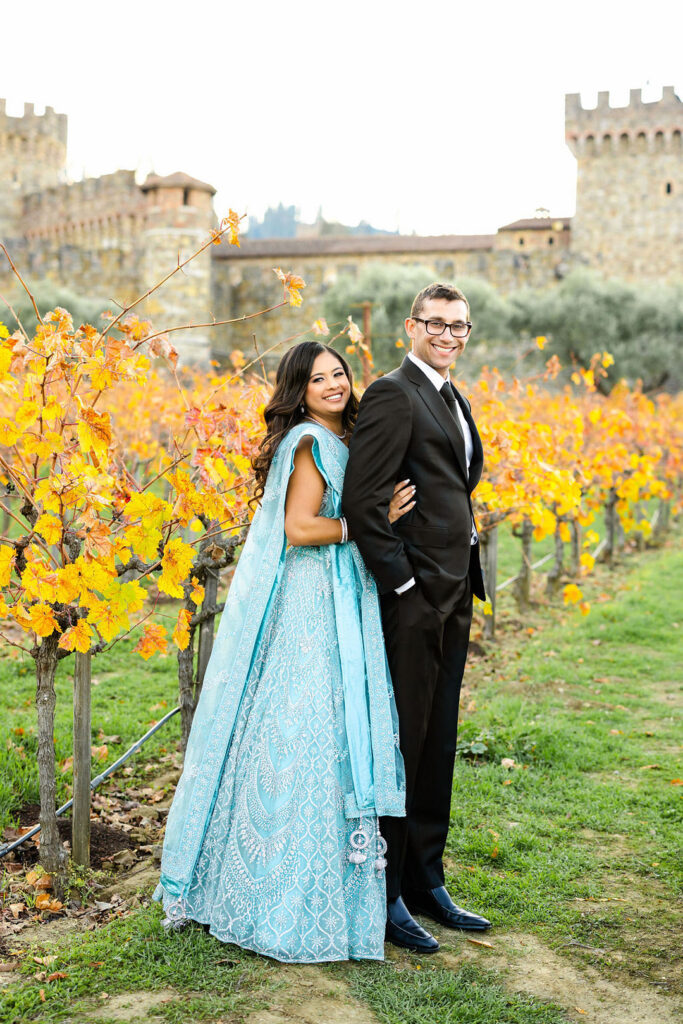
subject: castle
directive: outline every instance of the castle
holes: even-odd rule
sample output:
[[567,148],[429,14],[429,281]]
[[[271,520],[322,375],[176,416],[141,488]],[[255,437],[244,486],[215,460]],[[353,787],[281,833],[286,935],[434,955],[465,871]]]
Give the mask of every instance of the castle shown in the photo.
[[[353,274],[369,262],[398,263],[425,266],[438,278],[482,277],[506,294],[522,287],[547,287],[562,279],[573,266],[584,265],[630,282],[675,280],[683,278],[683,202],[682,157],[683,103],[668,86],[659,101],[643,103],[639,89],[631,91],[628,107],[610,108],[608,92],[599,93],[597,107],[584,110],[577,94],[566,95],[565,138],[578,163],[576,214],[573,218],[542,216],[519,220],[500,228],[496,234],[424,236],[381,235],[243,240],[240,249],[224,245],[211,248],[145,303],[144,312],[162,326],[230,319],[277,302],[278,291],[272,268],[277,265],[301,275],[307,283],[305,310],[288,309],[236,327],[179,331],[173,338],[185,360],[206,361],[212,350],[223,351],[246,344],[255,326],[263,346],[300,331],[319,314],[323,292],[343,273]],[[22,117],[7,116],[5,102],[0,99],[0,236],[28,281],[49,280],[78,292],[128,303],[168,273],[178,258],[198,248],[215,222],[212,186],[181,172],[163,177],[151,175],[139,186],[130,170],[72,183],[65,182],[67,118],[49,107],[40,115],[27,103]],[[5,262],[0,267],[0,292],[5,293],[14,284]]]

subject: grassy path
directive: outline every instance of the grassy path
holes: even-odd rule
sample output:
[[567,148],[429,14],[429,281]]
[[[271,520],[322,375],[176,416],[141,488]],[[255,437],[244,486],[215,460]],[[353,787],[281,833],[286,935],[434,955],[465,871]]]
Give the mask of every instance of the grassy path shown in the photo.
[[[608,1024],[667,1024],[674,1021],[681,987],[680,942],[682,876],[680,854],[683,768],[679,756],[683,683],[683,553],[672,544],[668,548],[631,557],[626,571],[600,569],[586,590],[594,609],[586,619],[574,610],[540,608],[519,624],[511,605],[503,605],[501,638],[496,648],[470,665],[463,704],[462,747],[473,754],[457,761],[448,856],[449,886],[457,901],[492,918],[495,928],[485,937],[491,948],[470,943],[466,936],[435,927],[443,951],[424,960],[388,947],[385,965],[342,964],[317,967],[284,967],[218,944],[197,927],[167,937],[160,929],[158,909],[149,905],[96,931],[55,938],[48,925],[21,933],[21,973],[3,974],[1,1021],[72,1021],[79,1024],[118,1020],[165,1022],[213,1021],[276,1024],[283,1022],[370,1024],[557,1024],[573,1019]],[[53,955],[49,970],[67,975],[50,983],[33,977],[40,968],[30,957]],[[112,709],[125,694],[115,666],[104,673],[102,686],[112,686]],[[159,698],[167,682],[151,679]]]

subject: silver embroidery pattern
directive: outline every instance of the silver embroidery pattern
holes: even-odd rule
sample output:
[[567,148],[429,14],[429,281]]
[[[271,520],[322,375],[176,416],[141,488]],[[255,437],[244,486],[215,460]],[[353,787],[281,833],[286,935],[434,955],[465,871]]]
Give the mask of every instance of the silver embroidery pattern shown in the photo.
[[[344,794],[352,790],[351,771],[345,741],[344,703],[333,601],[330,554],[327,548],[295,548],[288,551],[281,583],[252,667],[215,802],[188,891],[183,900],[183,916],[207,924],[215,937],[288,962],[315,962],[357,958],[382,959],[385,912],[384,872],[377,867],[382,856],[376,817],[348,820],[344,816]],[[363,860],[353,859],[361,835]],[[172,900],[163,898],[167,916]]]

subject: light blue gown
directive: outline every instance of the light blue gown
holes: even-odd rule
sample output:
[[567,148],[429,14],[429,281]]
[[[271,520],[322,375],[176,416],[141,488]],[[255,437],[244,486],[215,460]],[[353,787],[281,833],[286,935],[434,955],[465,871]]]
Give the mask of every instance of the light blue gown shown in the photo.
[[290,430],[273,459],[261,508],[257,511],[231,586],[193,724],[182,777],[169,815],[158,891],[170,922],[190,919],[206,924],[215,937],[286,962],[317,962],[350,959],[382,959],[385,921],[384,842],[378,831],[378,815],[404,814],[404,785],[395,709],[384,649],[376,588],[353,544],[287,548],[284,532],[284,501],[297,443],[306,433],[313,436],[313,453],[326,485],[321,515],[338,517],[347,449],[332,433],[313,423]]

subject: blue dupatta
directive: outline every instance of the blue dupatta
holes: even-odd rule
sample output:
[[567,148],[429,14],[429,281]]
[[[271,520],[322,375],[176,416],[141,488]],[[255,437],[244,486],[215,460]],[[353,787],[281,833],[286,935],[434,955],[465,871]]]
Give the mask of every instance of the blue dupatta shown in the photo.
[[[283,439],[273,459],[261,505],[255,515],[234,575],[212,652],[186,750],[184,768],[168,818],[161,865],[161,886],[172,897],[181,898],[189,887],[220,784],[224,764],[230,748],[235,722],[283,569],[287,545],[284,527],[286,491],[297,445],[303,436],[313,437],[313,456],[327,487],[333,516],[341,515],[341,493],[348,454],[345,446],[322,426],[314,423],[297,425]],[[376,586],[354,543],[330,545],[334,602],[342,672],[345,723],[353,786],[344,796],[345,817],[352,819],[362,815],[401,816],[405,814],[405,788],[402,758],[398,746],[398,724],[383,638]]]

